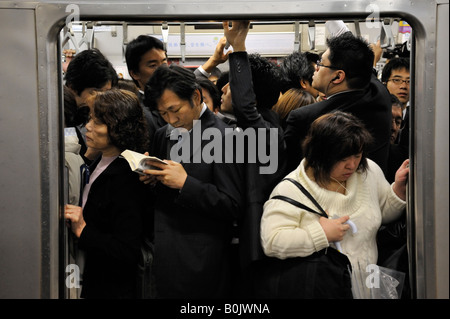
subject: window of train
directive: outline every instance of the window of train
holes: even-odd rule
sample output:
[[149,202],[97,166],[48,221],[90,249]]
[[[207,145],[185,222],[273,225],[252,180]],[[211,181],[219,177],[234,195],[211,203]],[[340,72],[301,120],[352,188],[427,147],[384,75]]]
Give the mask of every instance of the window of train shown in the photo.
[[[97,48],[112,62],[120,78],[131,79],[127,69],[124,54],[127,43],[131,41],[141,34],[150,35],[156,37],[165,43],[170,64],[174,63],[191,68],[199,66],[213,54],[216,44],[223,35],[222,22],[160,22],[150,23],[93,21],[72,22],[61,31],[62,52],[69,50],[76,53],[90,48]],[[252,21],[251,28],[246,42],[249,53],[257,52],[279,64],[285,56],[295,51],[320,53],[326,50],[326,38],[331,35],[323,20],[315,21]],[[370,43],[375,43],[380,39],[383,54],[375,66],[380,76],[382,69],[388,60],[396,56],[409,57],[411,28],[406,21],[395,18],[386,18],[382,21],[376,22],[343,20],[349,30],[365,39]],[[64,53],[61,58],[64,68],[70,60]],[[227,69],[226,63],[218,68]]]

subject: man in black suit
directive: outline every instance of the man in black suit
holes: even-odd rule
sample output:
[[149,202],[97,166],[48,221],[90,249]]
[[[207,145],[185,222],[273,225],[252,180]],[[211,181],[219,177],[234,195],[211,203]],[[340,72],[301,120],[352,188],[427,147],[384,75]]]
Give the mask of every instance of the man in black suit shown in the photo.
[[156,131],[150,150],[150,154],[167,160],[168,165],[160,164],[152,164],[160,169],[144,170],[150,176],[140,177],[143,182],[155,182],[154,236],[155,252],[154,262],[155,280],[157,298],[221,298],[230,297],[231,289],[231,268],[232,262],[230,252],[233,224],[241,213],[244,189],[242,164],[236,164],[232,158],[226,158],[228,150],[224,141],[233,129],[215,116],[202,101],[201,89],[191,71],[175,65],[168,67],[162,66],[157,69],[147,84],[145,94],[151,108],[157,110],[168,124]]
[[[278,115],[271,108],[278,100],[280,93],[280,88],[276,71],[276,65],[258,54],[248,54],[246,50],[246,40],[250,25],[249,21],[232,21],[232,28],[227,20],[223,23],[224,33],[228,42],[232,47],[233,53],[229,54],[229,83],[223,88],[224,96],[231,91],[231,102],[227,109],[236,119],[236,125],[245,132],[255,131],[264,135],[258,134],[254,143],[258,148],[250,142],[245,148],[259,154],[261,150],[271,159],[267,164],[259,157],[254,161],[246,160],[246,186],[245,213],[238,222],[240,272],[236,273],[236,280],[241,297],[253,297],[252,284],[255,262],[263,259],[264,255],[260,242],[260,222],[264,204],[268,199],[273,189],[285,175],[285,146],[283,138],[283,133]],[[223,112],[226,107],[222,107]]]
[[285,138],[288,155],[288,171],[295,169],[299,164],[302,158],[302,143],[309,129],[311,123],[320,116],[337,109],[351,113],[361,119],[374,138],[374,142],[369,151],[368,157],[377,163],[386,174],[390,139],[391,115],[391,106],[389,92],[375,76],[372,68],[374,57],[373,52],[365,41],[354,36],[349,31],[341,35],[327,40],[328,49],[324,53],[321,60],[317,63],[312,86],[326,95],[326,100],[299,108],[291,112],[287,120],[287,127],[285,131]]

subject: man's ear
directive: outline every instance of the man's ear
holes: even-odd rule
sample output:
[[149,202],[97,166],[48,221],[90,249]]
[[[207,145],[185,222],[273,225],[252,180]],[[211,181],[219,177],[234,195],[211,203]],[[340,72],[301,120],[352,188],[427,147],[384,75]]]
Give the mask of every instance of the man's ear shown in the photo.
[[303,79],[300,79],[300,85],[303,89],[307,89],[309,83]]
[[140,74],[135,72],[131,70],[129,70],[129,73],[132,78],[133,79],[137,81],[139,81],[140,77]]
[[197,88],[194,92],[193,95],[193,100],[195,105],[201,104],[203,101],[203,97],[202,95],[201,88]]
[[331,82],[335,81],[337,81],[333,83],[338,84],[344,81],[345,77],[345,72],[343,71],[338,71],[338,72],[335,77],[331,80]]

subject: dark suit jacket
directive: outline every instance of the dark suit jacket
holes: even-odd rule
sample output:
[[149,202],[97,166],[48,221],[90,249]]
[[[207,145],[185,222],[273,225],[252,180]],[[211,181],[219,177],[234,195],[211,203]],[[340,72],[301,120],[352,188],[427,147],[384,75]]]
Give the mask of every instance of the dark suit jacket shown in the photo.
[[[122,158],[117,158],[104,170],[92,184],[83,212],[86,225],[79,239],[79,248],[86,252],[86,263],[83,277],[82,298],[136,298],[136,274],[138,258],[145,225],[148,203],[148,186],[139,181],[138,174],[132,172],[126,160]],[[98,159],[91,168],[91,172],[99,161]]]
[[[264,255],[260,242],[260,220],[262,215],[264,203],[268,200],[273,189],[286,174],[286,149],[283,134],[278,115],[271,109],[272,105],[256,105],[256,97],[253,89],[251,68],[246,52],[236,52],[229,55],[230,74],[229,73],[232,96],[233,111],[237,121],[237,126],[245,130],[250,128],[257,130],[257,139],[262,138],[258,133],[258,129],[266,129],[265,145],[256,142],[260,146],[264,146],[263,154],[269,154],[270,161],[277,161],[277,170],[270,174],[260,174],[260,167],[267,167],[269,163],[262,163],[258,157],[255,163],[246,163],[246,206],[245,213],[239,221],[239,239],[241,266],[245,268],[252,262],[261,259]],[[277,147],[273,155],[269,153],[270,145],[277,141]],[[272,129],[276,129],[277,135],[270,137],[268,133]]]
[[[190,133],[190,141],[184,140],[190,148],[190,162],[181,162],[188,176],[181,191],[168,188],[159,182],[155,187],[155,232],[154,236],[155,252],[154,266],[157,298],[216,298],[229,297],[230,289],[230,251],[233,221],[240,215],[242,207],[243,185],[243,173],[241,165],[229,163],[204,163],[203,158],[199,164],[192,160],[201,153],[209,141],[205,140],[193,142],[192,136],[195,127]],[[169,158],[172,142],[169,138],[169,125],[157,130],[150,154],[165,159]],[[207,128],[218,128],[224,138],[226,125],[207,108],[196,125],[201,125],[202,134]]]
[[398,144],[391,144],[390,147],[388,168],[388,172],[386,178],[390,184],[395,181],[395,174],[401,165],[409,156],[409,108],[407,108],[404,120],[405,121],[405,125],[399,134],[400,140]]
[[288,170],[291,171],[297,167],[303,158],[301,145],[308,132],[309,128],[313,121],[322,115],[330,112],[334,110],[338,110],[351,113],[363,121],[367,128],[371,133],[374,139],[374,145],[369,149],[368,157],[378,164],[386,175],[387,169],[390,139],[390,133],[392,114],[392,110],[389,93],[383,84],[373,75],[369,85],[366,90],[351,91],[339,94],[327,100],[304,106],[292,111],[289,115],[287,121],[287,127],[285,131],[285,139],[287,147],[288,159]]

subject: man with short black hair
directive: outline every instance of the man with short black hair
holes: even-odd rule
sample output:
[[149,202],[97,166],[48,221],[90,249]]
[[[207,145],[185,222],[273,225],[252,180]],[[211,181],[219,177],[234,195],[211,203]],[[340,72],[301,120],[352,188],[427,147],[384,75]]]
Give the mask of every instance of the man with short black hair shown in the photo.
[[394,95],[398,98],[402,105],[402,109],[404,112],[406,108],[409,101],[410,85],[410,60],[407,58],[403,58],[401,57],[392,59],[385,65],[382,71],[382,75],[381,80],[383,84],[385,84],[389,92]]
[[[106,91],[118,85],[118,76],[111,62],[97,49],[89,49],[78,53],[73,59],[68,66],[65,75],[65,85],[74,95],[78,108],[88,105],[88,101],[94,91]],[[81,147],[80,154],[87,165],[98,156],[98,152],[86,146],[84,133],[85,133],[84,122],[76,127],[76,131]]]
[[143,93],[146,84],[151,76],[158,67],[163,64],[167,64],[167,54],[164,48],[163,42],[153,36],[141,35],[127,44],[125,55],[128,71],[133,81],[142,93]]
[[156,69],[162,65],[167,65],[167,54],[164,48],[163,42],[153,36],[141,35],[127,44],[125,55],[128,71],[133,81],[139,89],[138,97],[144,110],[149,126],[149,136],[151,141],[156,130],[166,124],[158,112],[149,110],[145,105],[144,100],[144,93],[146,84]]
[[320,58],[319,55],[311,52],[306,52],[302,53],[296,50],[285,58],[280,65],[280,75],[282,83],[282,94],[292,88],[299,88],[313,95],[313,96],[317,101],[323,97],[320,96],[323,94],[312,86],[313,77],[315,70],[315,65]]
[[288,154],[288,167],[291,171],[298,166],[302,158],[302,143],[312,122],[320,116],[337,109],[342,111],[351,113],[361,119],[374,137],[374,143],[369,150],[368,157],[375,161],[386,173],[390,140],[391,115],[391,105],[389,92],[375,76],[372,71],[374,56],[373,52],[364,40],[355,36],[348,31],[341,35],[327,40],[328,48],[324,53],[321,60],[317,64],[312,86],[326,95],[326,100],[316,103],[304,106],[291,112],[287,120],[285,135]]
[[83,104],[90,95],[93,90],[107,90],[117,85],[118,81],[118,77],[114,68],[108,59],[97,49],[90,49],[78,53],[68,66],[65,76],[65,85],[75,94],[77,105]]
[[[168,165],[154,163],[160,170],[143,170],[148,175],[140,178],[145,183],[158,181],[155,186],[154,223],[155,260],[154,265],[157,298],[222,298],[231,297],[231,277],[230,268],[233,263],[230,248],[232,238],[233,222],[240,217],[242,209],[244,177],[243,167],[231,158],[227,160],[226,137],[233,130],[213,114],[202,100],[201,89],[192,71],[172,64],[170,67],[159,67],[147,83],[145,94],[145,101],[150,109],[158,111],[168,124],[156,131],[151,145],[150,154],[167,160]],[[211,149],[209,143],[218,147]],[[207,158],[214,156],[212,162]]]
[[246,47],[247,36],[250,28],[250,22],[245,20],[231,22],[232,28],[229,21],[223,21],[224,33],[233,50],[229,55],[229,83],[224,86],[222,94],[224,110],[227,103],[227,111],[233,114],[236,120],[236,125],[245,132],[260,132],[253,143],[246,144],[246,149],[259,154],[268,154],[270,159],[267,164],[259,157],[254,160],[246,159],[245,200],[245,214],[237,221],[239,242],[237,246],[239,254],[239,272],[236,272],[234,280],[236,285],[237,297],[254,297],[253,284],[253,278],[255,262],[264,258],[264,254],[260,242],[260,222],[264,204],[275,186],[285,175],[285,146],[279,116],[271,109],[276,103],[280,94],[279,81],[276,64],[256,53],[248,54]]

